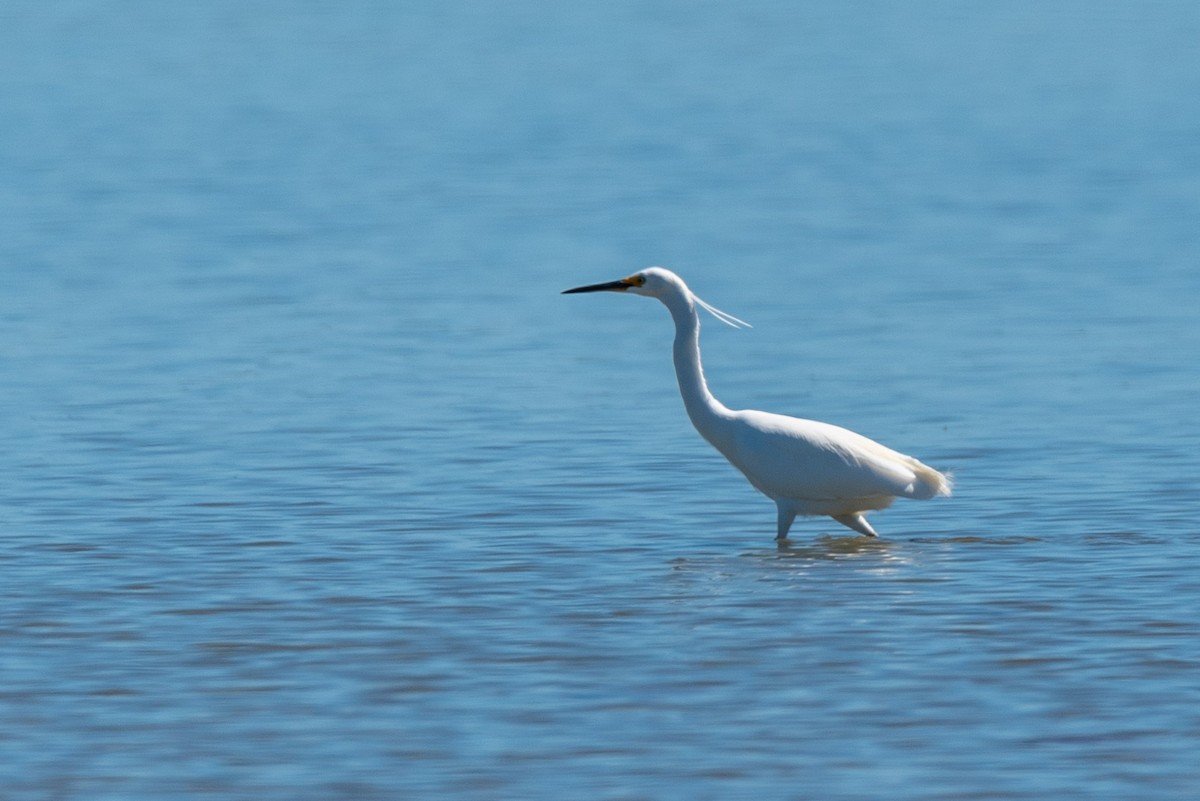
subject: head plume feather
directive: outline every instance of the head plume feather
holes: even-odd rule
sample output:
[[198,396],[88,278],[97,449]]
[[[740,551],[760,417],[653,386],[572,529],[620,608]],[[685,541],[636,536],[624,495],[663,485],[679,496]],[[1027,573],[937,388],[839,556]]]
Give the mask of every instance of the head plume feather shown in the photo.
[[703,300],[693,293],[691,293],[692,300],[698,305],[718,320],[734,328],[749,328],[753,327],[749,323],[744,321],[718,309]]

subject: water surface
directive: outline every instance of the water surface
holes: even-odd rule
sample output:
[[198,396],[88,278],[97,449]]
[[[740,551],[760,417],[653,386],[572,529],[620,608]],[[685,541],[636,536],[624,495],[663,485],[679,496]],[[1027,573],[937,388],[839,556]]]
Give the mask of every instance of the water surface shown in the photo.
[[[649,3],[570,8],[539,4],[127,3],[9,3],[0,14],[0,270],[4,276],[0,512],[0,796],[13,799],[792,798],[1193,798],[1200,783],[1200,648],[1197,505],[1200,199],[1200,15],[1188,4],[1018,3],[998,7]],[[876,514],[881,541],[854,538],[827,520],[797,520],[789,546],[774,545],[774,509],[690,430],[670,374],[670,317],[653,301],[613,296],[559,297],[561,288],[619,277],[652,262],[675,268],[706,299],[756,326],[738,333],[706,321],[702,341],[710,385],[726,405],[812,416],[859,430],[957,475],[956,497]]]

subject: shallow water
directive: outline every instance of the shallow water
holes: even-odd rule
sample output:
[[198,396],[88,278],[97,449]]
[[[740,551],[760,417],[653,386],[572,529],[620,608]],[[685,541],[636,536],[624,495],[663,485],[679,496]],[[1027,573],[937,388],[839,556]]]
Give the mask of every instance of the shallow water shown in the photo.
[[[85,3],[9,3],[0,15],[0,265],[4,278],[0,515],[0,797],[16,799],[639,798],[1194,798],[1200,779],[1200,646],[1197,509],[1200,196],[1200,14],[1185,4],[1020,3],[989,10],[922,4],[891,8],[655,3],[567,9],[539,4],[176,5],[130,2],[112,10]],[[561,288],[618,277],[651,262],[677,269],[705,299],[755,325],[738,333],[706,320],[702,341],[711,387],[726,404],[816,417],[856,429],[956,474],[954,499],[898,505],[872,518],[881,540],[857,539],[826,519],[797,520],[790,545],[774,545],[774,509],[690,430],[669,367],[670,320],[658,303],[614,296],[559,297]]]

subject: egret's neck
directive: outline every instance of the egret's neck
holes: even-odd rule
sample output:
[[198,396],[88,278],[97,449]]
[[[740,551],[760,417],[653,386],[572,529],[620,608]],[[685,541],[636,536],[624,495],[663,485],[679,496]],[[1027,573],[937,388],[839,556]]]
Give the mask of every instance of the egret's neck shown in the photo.
[[694,426],[705,439],[720,449],[723,429],[722,423],[731,413],[710,392],[704,377],[700,358],[699,339],[700,322],[692,299],[686,295],[674,295],[663,299],[673,318],[676,328],[673,350],[674,365],[681,394],[686,410]]

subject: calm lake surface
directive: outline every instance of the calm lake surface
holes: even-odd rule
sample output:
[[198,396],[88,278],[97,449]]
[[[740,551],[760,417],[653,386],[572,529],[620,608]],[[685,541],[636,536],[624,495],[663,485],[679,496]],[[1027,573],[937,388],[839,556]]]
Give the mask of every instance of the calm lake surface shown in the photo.
[[[1200,460],[1200,6],[1190,3],[739,3],[11,2],[0,9],[0,470],[0,799],[146,799],[1195,799],[1200,793]],[[704,299],[755,325],[739,333],[706,319],[702,342],[709,383],[723,402],[847,425],[956,475],[955,497],[876,513],[879,541],[855,537],[827,519],[798,519],[787,546],[774,544],[774,509],[692,431],[670,369],[671,320],[657,302],[613,295],[559,296],[566,287],[618,278],[651,263],[676,269]]]

